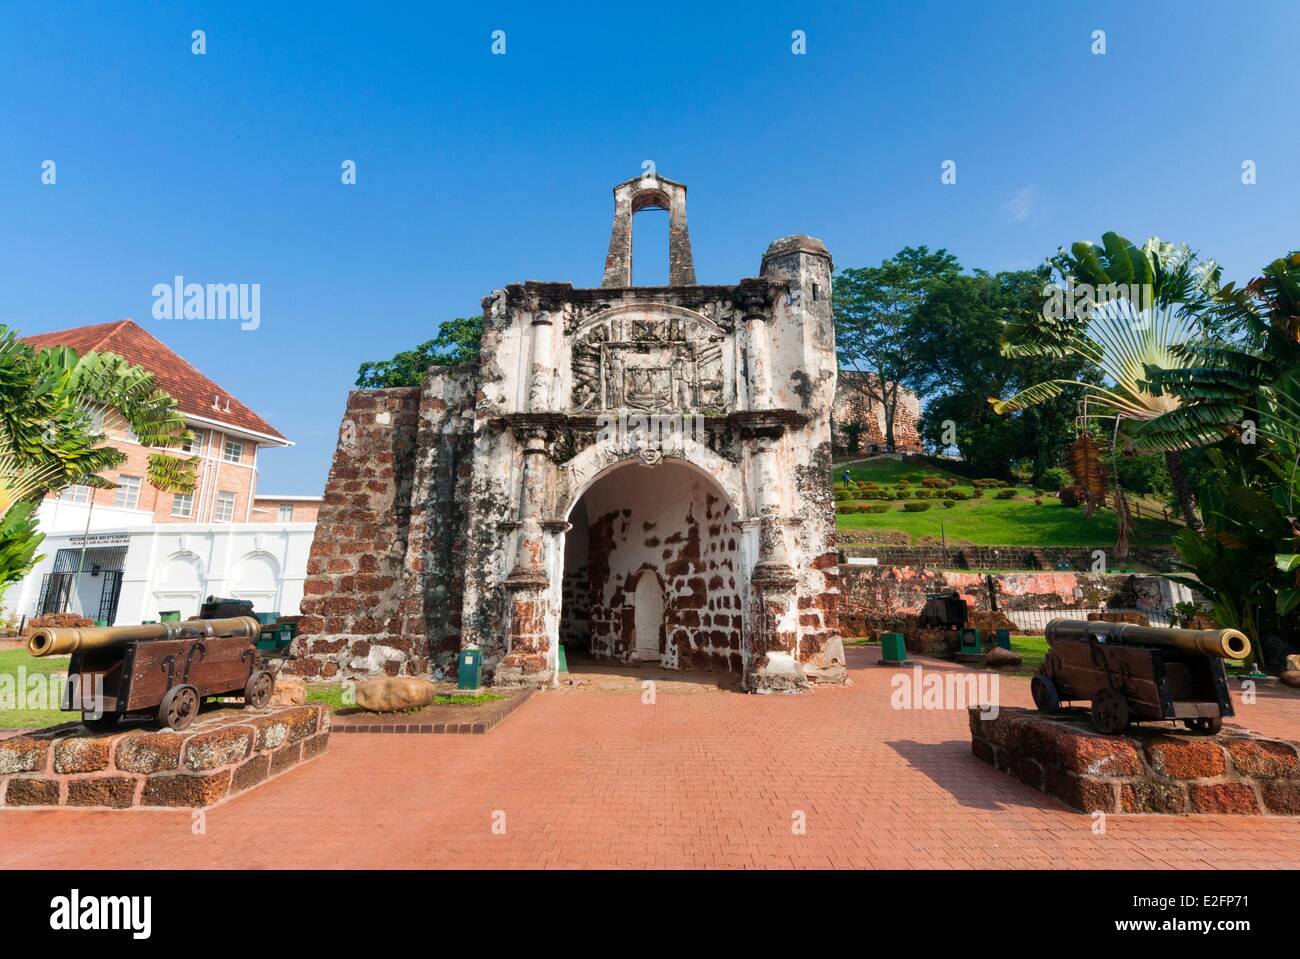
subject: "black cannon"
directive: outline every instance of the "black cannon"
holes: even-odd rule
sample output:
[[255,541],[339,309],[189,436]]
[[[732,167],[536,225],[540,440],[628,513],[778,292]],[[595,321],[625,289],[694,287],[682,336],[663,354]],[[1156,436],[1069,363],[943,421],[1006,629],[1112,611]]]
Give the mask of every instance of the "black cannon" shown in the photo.
[[1090,701],[1092,725],[1100,732],[1110,735],[1121,733],[1131,721],[1158,720],[1180,721],[1196,733],[1211,735],[1220,731],[1223,717],[1234,715],[1223,660],[1249,657],[1251,645],[1244,634],[1234,629],[1200,630],[1151,627],[1131,624],[1055,619],[1045,628],[1049,650],[1044,663],[1031,680],[1031,694],[1040,712],[1056,712],[1063,702]]
[[962,629],[966,627],[969,617],[969,606],[955,589],[946,589],[933,593],[926,593],[926,601],[919,614],[919,627],[924,628]]

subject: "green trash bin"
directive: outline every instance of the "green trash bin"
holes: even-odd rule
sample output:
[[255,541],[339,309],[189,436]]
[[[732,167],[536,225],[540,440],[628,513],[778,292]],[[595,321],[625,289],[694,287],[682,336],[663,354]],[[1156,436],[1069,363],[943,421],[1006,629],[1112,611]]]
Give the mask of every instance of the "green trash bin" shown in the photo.
[[882,655],[880,662],[883,665],[907,665],[907,653],[903,633],[891,632],[880,634]]
[[480,689],[481,659],[481,650],[474,648],[469,649],[462,649],[458,657],[458,671],[457,688],[464,690],[476,690]]
[[1011,641],[1010,630],[1003,628],[996,630],[996,645],[1001,648],[1011,650]]
[[563,673],[567,673],[568,671],[566,651],[564,645],[560,644],[558,648],[558,672]]
[[968,627],[961,629],[959,654],[970,656],[978,656],[982,654],[982,646],[980,634],[980,629]]
[[260,625],[267,626],[275,624],[279,617],[279,612],[272,612],[268,613],[255,613],[254,615]]
[[181,611],[169,610],[167,611],[160,611],[159,618],[161,622],[178,622],[181,618]]

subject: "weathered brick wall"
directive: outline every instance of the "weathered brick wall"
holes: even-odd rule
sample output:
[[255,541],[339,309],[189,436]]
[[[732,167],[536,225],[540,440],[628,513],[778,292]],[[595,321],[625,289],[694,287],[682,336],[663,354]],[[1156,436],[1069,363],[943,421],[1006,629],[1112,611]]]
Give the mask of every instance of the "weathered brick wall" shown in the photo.
[[[874,443],[883,450],[885,442],[884,413],[882,405],[873,399],[862,384],[866,374],[840,370],[831,416],[833,424],[835,445],[839,449],[848,450],[851,440],[847,427],[855,425],[860,427],[856,451],[866,453]],[[924,445],[919,432],[920,404],[915,394],[901,389],[896,408],[894,425],[895,447],[897,451],[921,451]]]
[[401,606],[406,556],[411,524],[411,496],[416,470],[416,444],[420,413],[420,391],[417,387],[350,392],[320,511],[308,564],[299,633],[284,671],[325,678],[381,670],[391,675],[426,671],[428,651],[425,637],[404,635]]
[[[739,564],[739,534],[733,509],[682,466],[662,465],[592,489],[588,494],[593,515],[589,525],[588,570],[591,645],[593,653],[626,661],[637,647],[634,597],[640,575],[648,569],[657,575],[663,591],[663,626],[656,642],[664,664],[671,668],[742,671],[742,608],[737,576]],[[606,510],[605,503],[632,504]]]

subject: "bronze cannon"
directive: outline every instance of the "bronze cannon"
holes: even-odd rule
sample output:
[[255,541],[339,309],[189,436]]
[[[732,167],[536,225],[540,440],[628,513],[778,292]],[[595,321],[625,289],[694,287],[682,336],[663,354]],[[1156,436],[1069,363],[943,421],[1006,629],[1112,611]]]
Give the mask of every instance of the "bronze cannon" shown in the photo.
[[1063,702],[1090,701],[1093,727],[1106,734],[1119,734],[1133,721],[1167,720],[1180,721],[1195,732],[1212,735],[1221,729],[1223,717],[1234,715],[1223,660],[1248,658],[1251,645],[1246,635],[1235,629],[1201,630],[1152,627],[1132,624],[1058,619],[1050,621],[1045,631],[1049,649],[1046,659],[1031,681],[1031,691],[1038,710],[1049,713],[1057,711]]
[[256,642],[262,626],[252,616],[113,627],[36,629],[29,638],[28,649],[33,656],[72,654],[61,708],[70,711],[81,709],[83,723],[93,728],[110,727],[125,715],[153,714],[162,726],[181,730],[196,718],[204,696],[242,695],[246,704],[258,709],[269,701],[274,687],[274,675],[257,667]]

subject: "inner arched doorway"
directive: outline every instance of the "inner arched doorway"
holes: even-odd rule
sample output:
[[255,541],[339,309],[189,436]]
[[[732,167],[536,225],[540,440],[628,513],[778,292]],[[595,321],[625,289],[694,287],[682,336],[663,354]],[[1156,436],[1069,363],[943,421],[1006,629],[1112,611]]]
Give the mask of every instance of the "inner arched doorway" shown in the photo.
[[637,462],[621,464],[600,475],[580,496],[568,514],[570,529],[566,537],[559,635],[569,651],[622,662],[654,662],[669,668],[743,673],[745,587],[741,536],[735,511],[719,485],[702,470],[681,460],[667,459],[651,467]]

